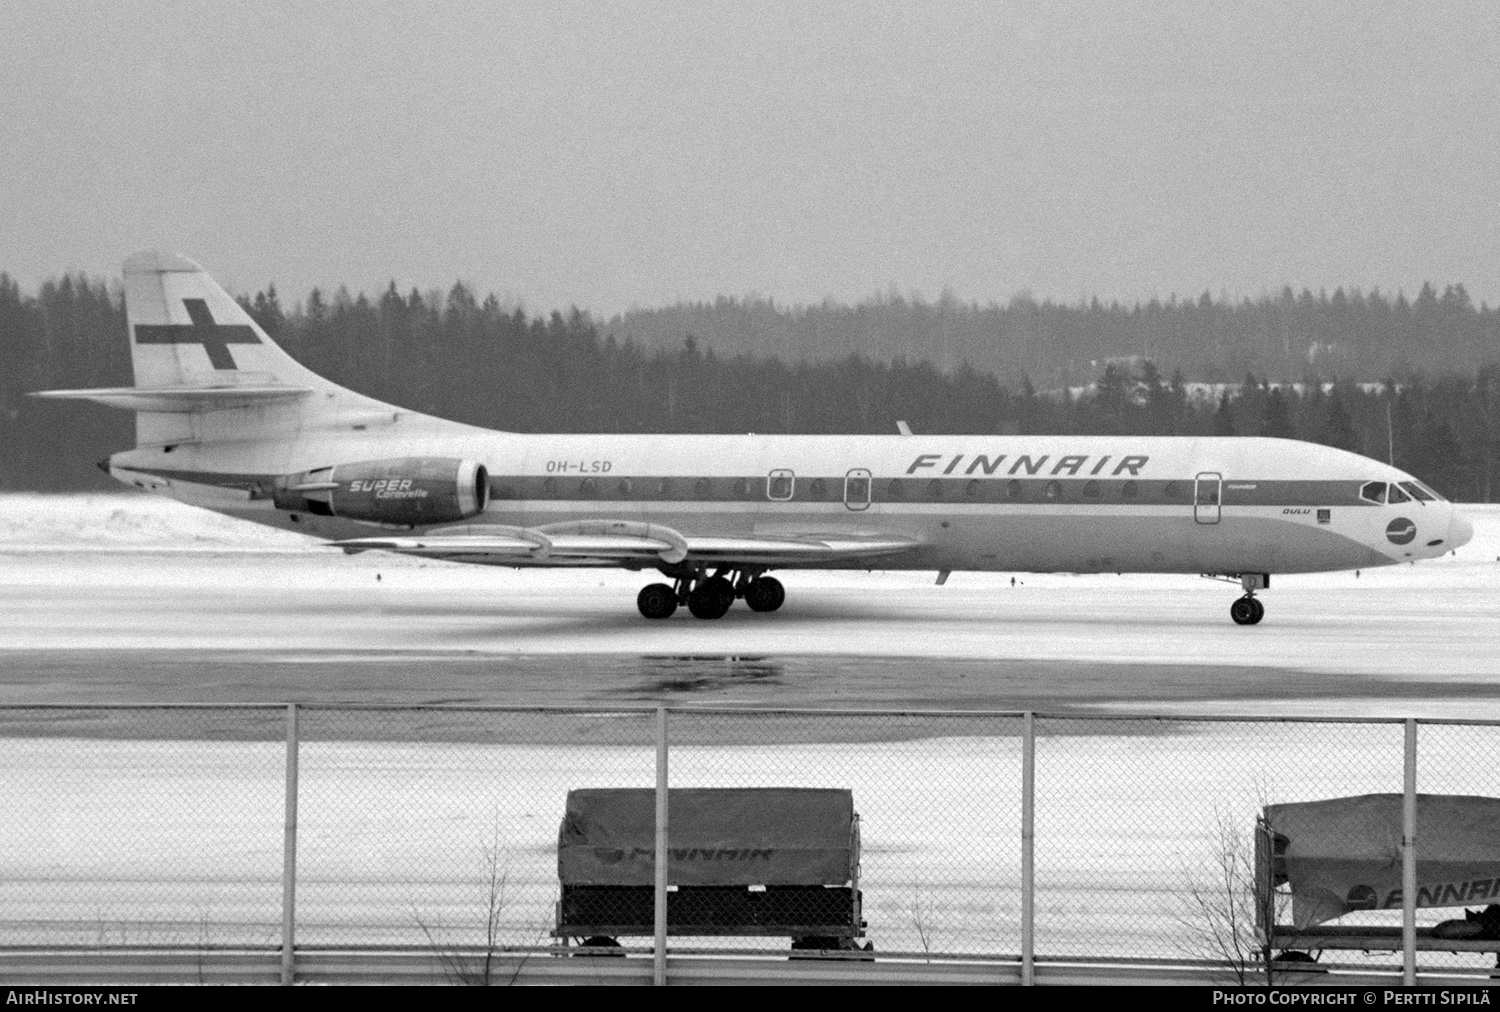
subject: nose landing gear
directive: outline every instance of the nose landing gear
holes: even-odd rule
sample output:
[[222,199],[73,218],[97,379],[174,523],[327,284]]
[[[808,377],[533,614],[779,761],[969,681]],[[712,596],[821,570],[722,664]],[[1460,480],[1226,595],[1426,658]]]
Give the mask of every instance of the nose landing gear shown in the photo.
[[1231,605],[1230,612],[1232,620],[1238,625],[1254,625],[1259,623],[1264,616],[1265,608],[1258,599],[1248,593],[1246,595],[1235,600]]
[[1269,574],[1258,574],[1239,574],[1239,581],[1245,592],[1243,596],[1232,603],[1230,610],[1232,620],[1239,625],[1256,625],[1263,619],[1265,612],[1264,606],[1255,596],[1255,591],[1269,586]]

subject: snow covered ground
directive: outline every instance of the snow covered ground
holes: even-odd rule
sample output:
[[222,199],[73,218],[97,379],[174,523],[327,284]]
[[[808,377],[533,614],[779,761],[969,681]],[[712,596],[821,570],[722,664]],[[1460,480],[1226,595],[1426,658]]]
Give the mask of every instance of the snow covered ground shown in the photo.
[[[279,929],[283,750],[275,743],[0,739],[0,792],[8,812],[0,831],[0,944],[273,944]],[[1247,836],[1261,803],[1400,789],[1400,725],[1193,724],[1152,733],[1138,720],[1098,725],[1043,725],[1038,745],[1036,852],[1038,951],[1052,955],[1172,958],[1205,957],[1202,921],[1188,886],[1213,883],[1222,823]],[[655,762],[650,748],[309,741],[301,754],[298,938],[304,945],[475,944],[482,938],[491,855],[503,881],[501,917],[507,944],[537,944],[551,931],[556,895],[556,836],[567,789],[583,786],[650,786]],[[1014,953],[1019,945],[1019,739],[998,725],[995,734],[872,744],[681,746],[671,752],[672,782],[678,786],[834,786],[852,789],[862,819],[865,914],[879,951]],[[1420,790],[1492,794],[1500,737],[1494,728],[1424,728]],[[1423,923],[1453,915],[1423,911]],[[1488,965],[1468,955],[1457,966]]]
[[0,548],[151,548],[201,549],[309,548],[318,544],[314,539],[237,520],[160,496],[141,493],[105,493],[54,495],[34,493],[0,493]]
[[[1232,665],[1412,684],[1411,699],[1363,698],[1356,690],[1312,709],[1337,714],[1500,717],[1495,701],[1451,689],[1500,682],[1500,509],[1475,507],[1476,541],[1444,560],[1362,573],[1276,578],[1262,627],[1235,628],[1225,613],[1235,591],[1190,577],[1124,576],[955,576],[941,588],[926,574],[792,574],[787,608],[773,617],[736,610],[720,622],[643,622],[633,608],[641,576],[618,572],[511,571],[331,552],[313,542],[145,496],[0,496],[0,653],[96,650],[103,666],[133,650],[236,654],[357,651],[436,656],[584,654],[966,658],[1169,667],[1210,675]],[[273,742],[122,739],[0,736],[0,944],[274,942],[279,921],[283,747]],[[1038,950],[1054,955],[1201,956],[1187,884],[1211,874],[1220,821],[1247,832],[1261,803],[1400,789],[1400,728],[1394,725],[1166,724],[1127,719],[1112,724],[1054,725],[1038,745]],[[298,939],[308,944],[476,942],[491,854],[505,876],[503,915],[508,942],[537,942],[552,925],[557,822],[569,787],[650,784],[653,756],[641,745],[507,744],[311,740],[304,745]],[[731,741],[675,747],[671,768],[676,785],[848,786],[864,819],[866,919],[880,950],[1014,952],[1018,945],[1018,746],[1012,730],[865,741],[829,725],[828,744]],[[1499,795],[1500,737],[1494,728],[1423,727],[1420,790]],[[1175,708],[1184,712],[1307,712],[1306,703],[1206,699],[1199,693]],[[1116,702],[1120,714],[1174,706]],[[857,676],[840,700],[862,706]]]

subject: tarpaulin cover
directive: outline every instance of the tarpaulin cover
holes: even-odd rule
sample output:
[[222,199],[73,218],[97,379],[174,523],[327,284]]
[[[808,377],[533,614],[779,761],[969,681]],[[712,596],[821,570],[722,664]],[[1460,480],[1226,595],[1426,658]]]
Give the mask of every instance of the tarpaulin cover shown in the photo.
[[[1265,807],[1264,815],[1272,831],[1287,838],[1283,865],[1293,897],[1294,926],[1304,928],[1355,910],[1401,908],[1403,797],[1399,794],[1374,794],[1361,796]],[[1417,907],[1446,907],[1500,902],[1500,798],[1421,794],[1417,795]]]
[[[844,885],[852,879],[858,858],[854,850],[852,792],[848,790],[787,788],[701,789],[681,788],[668,791],[668,867],[670,885]],[[652,885],[655,872],[655,793],[653,789],[579,789],[570,791],[559,835],[558,862],[560,882],[565,885]]]

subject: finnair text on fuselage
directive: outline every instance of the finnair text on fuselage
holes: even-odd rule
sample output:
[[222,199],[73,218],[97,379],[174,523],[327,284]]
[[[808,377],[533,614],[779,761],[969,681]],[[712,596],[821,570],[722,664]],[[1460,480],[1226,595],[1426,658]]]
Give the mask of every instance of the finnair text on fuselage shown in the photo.
[[[960,474],[968,476],[978,474],[993,475],[999,473],[1036,475],[1040,474],[1077,476],[1081,473],[1091,476],[1106,474],[1111,477],[1122,475],[1138,476],[1140,471],[1149,461],[1149,455],[1126,455],[1121,457],[1111,470],[1106,471],[1114,455],[1100,455],[1089,470],[1084,470],[1092,458],[1090,454],[1057,454],[1050,471],[1043,470],[1055,456],[1047,454],[1036,455],[1020,454],[1016,455],[998,454],[994,456],[957,454],[951,455],[928,453],[918,455],[904,473],[910,475],[929,469],[935,470],[947,460],[940,473],[947,475]],[[1008,470],[1000,470],[1008,459],[1012,460]],[[959,471],[967,456],[969,463]]]

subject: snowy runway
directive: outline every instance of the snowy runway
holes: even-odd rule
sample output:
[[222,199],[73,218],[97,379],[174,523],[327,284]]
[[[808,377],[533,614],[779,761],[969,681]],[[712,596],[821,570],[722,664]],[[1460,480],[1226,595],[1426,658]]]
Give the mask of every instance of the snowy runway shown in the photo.
[[[1477,537],[1454,558],[1352,574],[1275,577],[1261,627],[1235,627],[1226,614],[1236,589],[1190,576],[1015,575],[956,574],[941,588],[926,573],[787,573],[788,604],[773,616],[736,608],[721,621],[701,623],[684,614],[656,624],[637,616],[633,595],[648,577],[621,571],[521,571],[420,561],[371,553],[349,558],[297,536],[269,531],[153,497],[0,497],[0,700],[364,700],[467,699],[494,703],[655,701],[744,702],[774,705],[1029,707],[1096,705],[1156,711],[1290,712],[1500,716],[1500,511],[1473,507]],[[650,658],[758,658],[781,664],[779,679],[690,678],[677,685],[651,665],[607,660]]]

